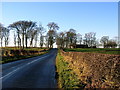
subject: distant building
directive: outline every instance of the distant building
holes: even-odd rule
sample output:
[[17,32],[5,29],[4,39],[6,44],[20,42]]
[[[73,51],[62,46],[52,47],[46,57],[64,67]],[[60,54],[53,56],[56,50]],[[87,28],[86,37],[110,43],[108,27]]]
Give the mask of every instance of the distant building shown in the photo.
[[105,48],[103,46],[99,46],[96,48]]
[[81,44],[77,44],[72,47],[74,48],[88,48],[88,45]]

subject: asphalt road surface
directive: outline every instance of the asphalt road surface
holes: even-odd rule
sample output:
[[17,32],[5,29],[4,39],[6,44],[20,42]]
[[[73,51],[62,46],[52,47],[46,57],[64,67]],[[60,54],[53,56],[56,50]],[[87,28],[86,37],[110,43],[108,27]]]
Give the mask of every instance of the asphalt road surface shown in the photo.
[[2,77],[0,77],[0,80],[2,80],[2,86],[3,90],[5,88],[56,88],[55,71],[55,60],[57,52],[57,49],[52,49],[50,52],[44,55],[31,58],[27,59],[25,59],[13,62],[7,63],[2,65]]

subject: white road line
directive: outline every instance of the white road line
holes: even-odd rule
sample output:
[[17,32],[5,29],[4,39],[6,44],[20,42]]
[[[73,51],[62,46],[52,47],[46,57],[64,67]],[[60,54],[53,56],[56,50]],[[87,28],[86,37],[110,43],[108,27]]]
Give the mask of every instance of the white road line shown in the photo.
[[48,55],[37,59],[35,59],[35,60],[28,63],[27,64],[20,67],[19,67],[11,72],[7,74],[2,77],[0,77],[0,79],[2,79],[8,76],[17,71],[25,66],[26,66],[35,62],[39,60],[40,59],[42,59],[51,55]]
[[48,54],[47,56],[46,56],[36,59],[35,60],[30,62],[25,65],[27,65],[31,64],[39,60],[40,59],[42,59],[49,56]]
[[0,78],[1,79],[8,76],[13,73],[20,69],[21,68],[18,68],[14,70],[6,75],[4,75],[4,76]]

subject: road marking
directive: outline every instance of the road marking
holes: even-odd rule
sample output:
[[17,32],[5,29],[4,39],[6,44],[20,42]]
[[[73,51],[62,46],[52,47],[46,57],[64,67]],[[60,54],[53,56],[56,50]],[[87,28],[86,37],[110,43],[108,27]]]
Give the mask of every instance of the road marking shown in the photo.
[[47,56],[46,56],[36,59],[35,60],[28,63],[26,64],[28,65],[33,63],[39,60],[40,59],[42,59],[49,56],[48,54]]
[[8,76],[16,71],[20,69],[21,68],[18,68],[14,70],[6,75],[4,75],[4,76],[0,78],[1,79]]
[[[2,79],[8,76],[17,71],[25,66],[26,66],[35,62],[39,60],[40,59],[42,59],[51,55],[48,55],[37,59],[35,59],[35,60],[28,63],[27,64],[20,67],[19,67],[11,72],[7,74],[2,77],[0,77],[0,79]],[[14,68],[15,68],[15,67],[14,66]]]

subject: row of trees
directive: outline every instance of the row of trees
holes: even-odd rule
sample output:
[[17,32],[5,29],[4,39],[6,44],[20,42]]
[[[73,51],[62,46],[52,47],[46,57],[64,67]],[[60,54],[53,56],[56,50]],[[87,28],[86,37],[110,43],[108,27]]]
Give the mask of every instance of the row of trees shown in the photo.
[[[42,49],[43,45],[44,45],[49,48],[53,48],[53,45],[56,41],[57,46],[60,48],[70,48],[77,45],[76,44],[82,45],[80,44],[88,45],[90,47],[97,46],[95,45],[99,44],[97,40],[96,39],[96,33],[94,32],[85,33],[85,34],[83,37],[80,33],[76,33],[76,30],[74,29],[70,29],[66,32],[63,32],[57,33],[57,30],[59,30],[59,26],[55,23],[53,22],[47,23],[48,31],[47,33],[44,27],[41,25],[37,25],[37,23],[32,21],[18,21],[11,24],[7,27],[5,27],[1,24],[0,23],[0,27],[1,48],[4,41],[6,47],[8,45],[10,29],[14,31],[14,45],[17,47],[21,48],[34,47],[32,46],[37,47],[37,43],[39,43],[39,45]],[[103,36],[100,41],[106,49],[106,47],[116,47],[118,43],[117,44],[115,40],[109,40],[109,37],[107,36]],[[45,31],[46,33],[46,35],[45,36]]]
[[[59,28],[57,24],[53,22],[48,23],[48,26],[47,24],[49,31],[48,30],[47,35],[44,35],[44,34],[46,31],[42,25],[37,26],[36,22],[30,21],[18,21],[16,22],[15,22],[9,25],[7,28],[3,27],[2,23],[1,25],[0,23],[0,28],[1,48],[4,41],[5,42],[5,46],[9,45],[8,44],[9,31],[12,30],[14,31],[14,45],[20,48],[26,48],[28,47],[28,42],[29,44],[29,46],[32,47],[33,47],[33,43],[35,48],[36,46],[37,48],[37,43],[39,39],[39,45],[42,49],[44,43],[47,46],[45,47],[52,48],[53,46],[53,42],[54,44],[56,37],[55,39],[56,35],[56,30],[60,29]],[[7,37],[7,41],[6,39]]]
[[114,48],[118,46],[116,45],[120,45],[119,43],[120,43],[118,40],[109,39],[109,36],[103,36],[100,41],[103,45],[105,49],[106,48]]
[[96,36],[95,38],[96,33],[92,32],[88,33],[86,33],[83,39],[82,36],[79,32],[77,35],[76,30],[72,29],[70,29],[70,30],[66,32],[62,32],[57,35],[57,45],[62,48],[71,48],[71,46],[74,46],[75,48],[76,44],[82,45],[80,44],[88,45],[89,47],[96,46],[97,42],[96,44]]
[[58,46],[58,47],[63,48],[68,48],[72,46],[73,45],[75,45],[77,41],[76,32],[74,29],[70,29],[69,31],[65,32],[61,32],[57,35],[57,39],[56,42]]

